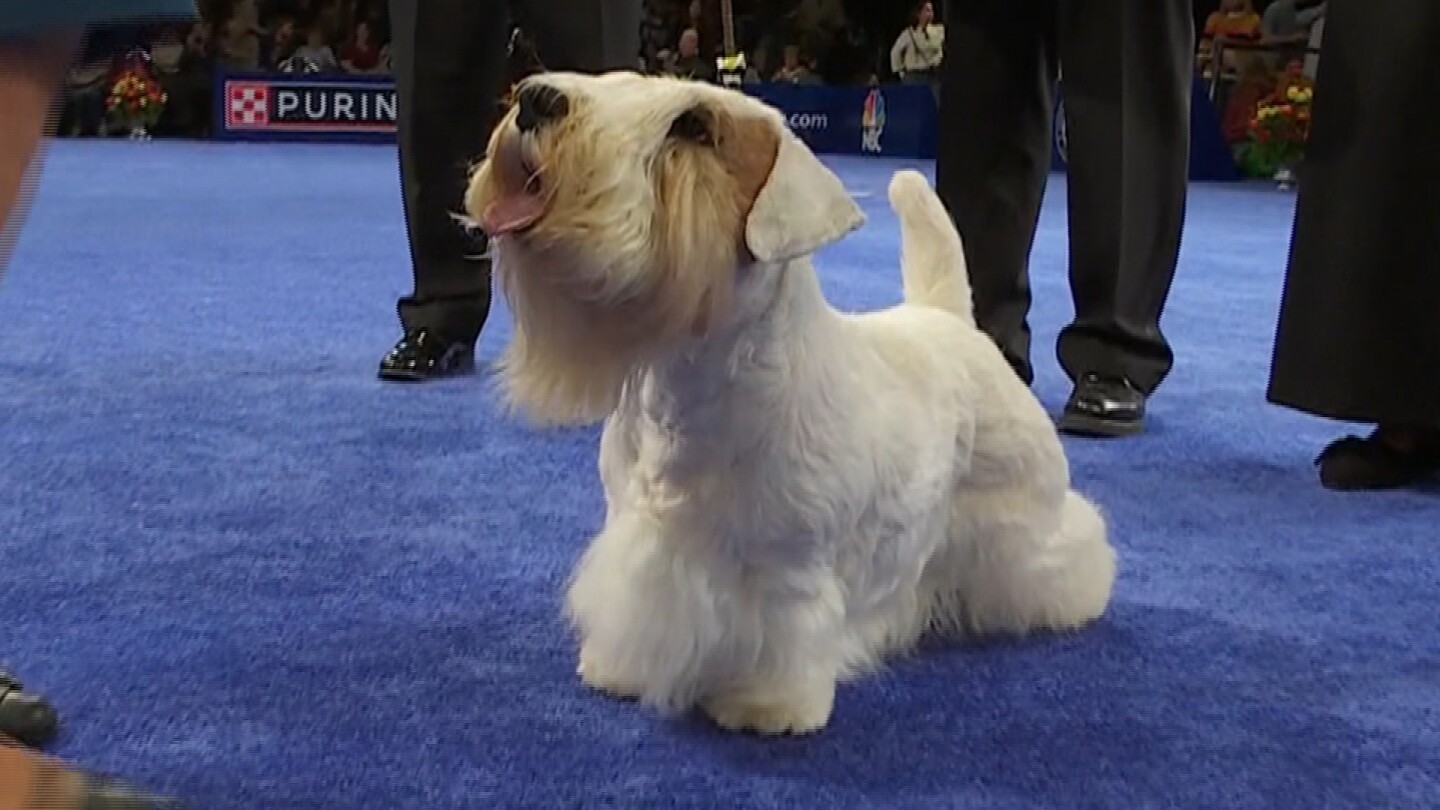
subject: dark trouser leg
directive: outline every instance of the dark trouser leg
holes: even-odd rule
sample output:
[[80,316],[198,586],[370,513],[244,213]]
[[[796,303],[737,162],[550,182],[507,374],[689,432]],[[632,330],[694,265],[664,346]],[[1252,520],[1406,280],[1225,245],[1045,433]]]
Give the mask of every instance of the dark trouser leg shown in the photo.
[[1174,356],[1158,325],[1175,272],[1185,211],[1194,30],[1191,3],[1172,0],[1111,0],[1101,3],[1061,0],[1058,35],[1067,121],[1070,277],[1077,319],[1062,331],[1057,349],[1060,362],[1072,379],[1089,372],[1124,378],[1148,395],[1170,371]]
[[521,26],[533,39],[546,70],[597,73],[620,69],[637,69],[640,52],[640,26],[643,0],[520,0]]
[[498,119],[498,100],[504,88],[509,14],[506,0],[390,0],[393,35],[393,60],[398,96],[400,169],[406,219],[414,273],[414,294],[399,301],[399,314],[405,329],[430,328],[452,341],[473,343],[487,316],[491,297],[490,262],[478,258],[485,250],[484,240],[465,231],[453,218],[461,210],[469,166],[483,154],[491,131]]
[[1053,74],[1050,3],[995,3],[988,0],[951,0],[947,7],[947,53],[942,65],[937,158],[937,189],[965,242],[977,320],[1028,384],[1032,379],[1028,317],[1031,299],[1028,277],[1029,257],[1050,162]]

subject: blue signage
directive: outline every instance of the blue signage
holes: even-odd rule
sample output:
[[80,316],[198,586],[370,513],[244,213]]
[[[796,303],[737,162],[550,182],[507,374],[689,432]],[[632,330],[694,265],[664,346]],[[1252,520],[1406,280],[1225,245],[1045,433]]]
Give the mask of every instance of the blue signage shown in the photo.
[[390,143],[394,141],[398,109],[393,81],[386,77],[345,76],[341,77],[310,74],[228,74],[217,77],[215,91],[215,136],[227,140],[304,140]]
[[781,84],[748,84],[743,87],[744,92],[775,107],[783,113],[791,130],[815,152],[825,154],[846,154],[909,158],[933,158],[935,154],[935,135],[938,122],[934,95],[928,87],[914,85],[840,86]]
[[[394,143],[398,109],[393,82],[388,77],[332,76],[309,74],[221,74],[215,83],[215,137],[230,140],[301,140]],[[743,91],[781,111],[790,129],[814,151],[821,154],[867,155],[911,159],[935,158],[939,111],[930,87],[919,85],[831,86],[776,83],[743,85]],[[1204,181],[1233,181],[1240,177],[1229,147],[1224,140],[1204,83],[1197,80],[1192,106],[1190,179]],[[1052,165],[1057,172],[1066,170],[1063,94],[1057,105]]]

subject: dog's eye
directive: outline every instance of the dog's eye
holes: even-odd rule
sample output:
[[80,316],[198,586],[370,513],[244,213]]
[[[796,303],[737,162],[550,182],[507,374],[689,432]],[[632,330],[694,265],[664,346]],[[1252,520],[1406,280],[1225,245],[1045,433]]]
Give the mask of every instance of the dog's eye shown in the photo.
[[704,145],[713,145],[714,140],[708,119],[702,112],[692,109],[682,113],[673,121],[669,134],[670,138],[688,141]]

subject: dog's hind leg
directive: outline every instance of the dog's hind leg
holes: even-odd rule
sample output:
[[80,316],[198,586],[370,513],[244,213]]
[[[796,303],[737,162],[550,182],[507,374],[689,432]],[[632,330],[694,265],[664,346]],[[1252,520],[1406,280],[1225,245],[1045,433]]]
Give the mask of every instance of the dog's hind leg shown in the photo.
[[937,597],[931,623],[939,630],[976,635],[1019,635],[1038,630],[1067,630],[1082,627],[1102,615],[1110,600],[1116,573],[1116,555],[1108,541],[1106,522],[1093,504],[1074,491],[1066,491],[1058,504],[1047,505],[1037,492],[998,491],[964,492],[953,506],[952,546],[926,573]]

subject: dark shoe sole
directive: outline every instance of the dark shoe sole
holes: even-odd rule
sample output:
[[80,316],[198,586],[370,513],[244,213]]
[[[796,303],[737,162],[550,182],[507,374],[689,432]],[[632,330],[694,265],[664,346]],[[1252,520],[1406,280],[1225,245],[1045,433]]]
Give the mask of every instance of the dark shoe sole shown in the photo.
[[1440,451],[1431,452],[1405,453],[1389,447],[1373,436],[1367,439],[1352,436],[1331,443],[1316,460],[1321,485],[1328,490],[1347,492],[1368,492],[1403,489],[1425,484],[1440,474]]
[[474,372],[475,366],[473,359],[467,359],[459,363],[453,368],[443,372],[431,373],[408,369],[391,368],[381,367],[378,372],[379,379],[390,382],[417,383],[468,375]]
[[1116,420],[1071,413],[1064,413],[1058,423],[1058,429],[1063,433],[1090,438],[1121,438],[1135,436],[1143,431],[1143,422],[1139,420]]

